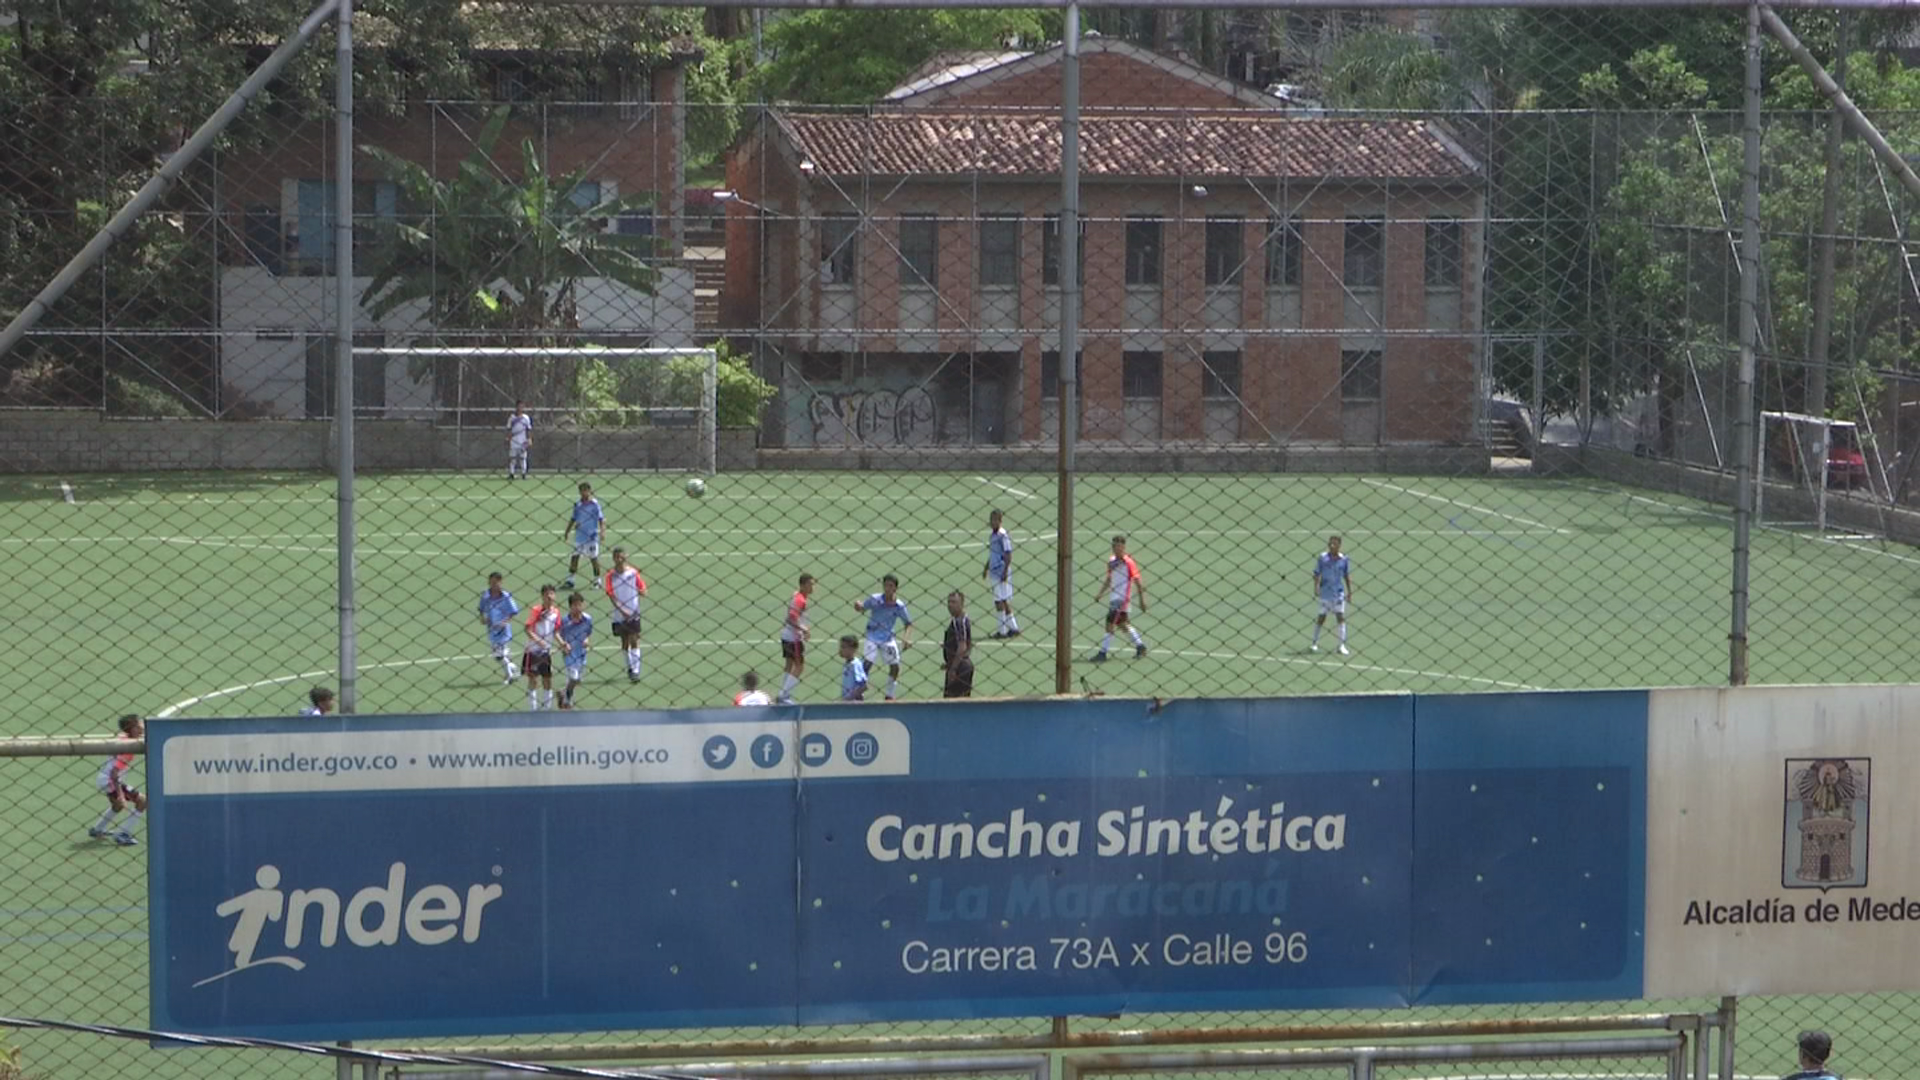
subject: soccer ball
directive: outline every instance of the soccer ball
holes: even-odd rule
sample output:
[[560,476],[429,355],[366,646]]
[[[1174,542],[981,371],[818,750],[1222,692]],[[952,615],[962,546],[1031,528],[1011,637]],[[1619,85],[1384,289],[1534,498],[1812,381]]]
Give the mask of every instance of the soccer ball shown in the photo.
[[699,478],[692,478],[687,481],[685,487],[686,494],[690,497],[697,498],[703,497],[706,491],[706,486],[703,480]]

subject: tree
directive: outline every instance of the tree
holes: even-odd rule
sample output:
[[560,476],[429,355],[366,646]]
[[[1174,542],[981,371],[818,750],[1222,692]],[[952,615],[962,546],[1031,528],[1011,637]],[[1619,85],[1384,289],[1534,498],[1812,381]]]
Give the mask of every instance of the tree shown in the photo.
[[767,98],[814,104],[866,104],[876,101],[921,65],[940,53],[955,50],[1034,49],[1059,36],[1059,15],[1024,9],[865,9],[857,10],[809,10],[770,23],[764,36],[771,57],[756,73]]
[[[648,261],[652,238],[609,233],[606,222],[650,206],[651,194],[599,198],[587,180],[588,164],[556,176],[539,156],[532,137],[522,138],[518,177],[503,176],[493,153],[511,120],[512,109],[502,106],[491,114],[453,176],[443,179],[422,165],[382,147],[364,146],[361,150],[382,164],[397,188],[407,212],[384,227],[388,235],[373,263],[362,302],[373,319],[383,319],[405,305],[420,303],[429,324],[466,342],[526,346],[577,345],[579,295],[586,279],[599,279],[645,294],[653,291],[657,273]],[[493,387],[491,405],[533,399],[550,405],[571,394],[575,362],[563,358],[537,362],[500,360],[470,366],[482,387]],[[455,365],[435,362],[415,369],[414,378],[434,377],[441,401],[451,400]]]

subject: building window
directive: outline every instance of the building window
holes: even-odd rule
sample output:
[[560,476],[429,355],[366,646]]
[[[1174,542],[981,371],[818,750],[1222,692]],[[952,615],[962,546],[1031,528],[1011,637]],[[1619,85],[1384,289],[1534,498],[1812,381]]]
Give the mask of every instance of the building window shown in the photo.
[[1347,350],[1342,352],[1340,388],[1343,401],[1373,401],[1381,398],[1381,351],[1376,350]]
[[1018,215],[989,214],[979,221],[979,266],[980,284],[984,286],[1012,286],[1018,284],[1020,269],[1020,238],[1021,220]]
[[[1060,215],[1046,215],[1042,221],[1043,259],[1043,285],[1057,287],[1060,283],[1059,265],[1060,261]],[[1087,252],[1086,219],[1080,216],[1077,220],[1077,283],[1084,285]]]
[[1158,286],[1162,278],[1162,218],[1141,216],[1127,218],[1125,228],[1125,284],[1131,286]]
[[1244,220],[1236,217],[1209,217],[1205,226],[1205,285],[1218,286],[1240,283],[1244,259],[1243,250]]
[[1208,351],[1202,354],[1202,399],[1238,399],[1241,392],[1241,353],[1236,350]]
[[1384,267],[1384,223],[1378,219],[1358,219],[1345,222],[1344,260],[1344,283],[1351,288],[1376,288],[1381,285]]
[[858,261],[858,217],[852,214],[828,214],[822,220],[820,226],[820,262],[822,283],[827,285],[848,286],[855,284]]
[[1124,352],[1123,357],[1123,399],[1156,399],[1161,397],[1162,373],[1162,355],[1157,352]]
[[1424,263],[1425,283],[1430,288],[1452,289],[1460,287],[1463,273],[1462,240],[1461,222],[1450,219],[1435,219],[1425,223]]
[[[296,251],[300,259],[330,262],[334,253],[333,232],[336,184],[329,180],[299,180],[297,184],[298,229]],[[370,248],[381,240],[383,227],[397,216],[398,188],[390,181],[355,182],[353,189],[354,242],[356,253]]]
[[1043,400],[1057,400],[1060,396],[1060,353],[1056,351],[1046,351],[1041,354],[1040,364],[1041,384],[1041,396]]
[[899,220],[900,284],[905,288],[933,289],[937,287],[938,225],[937,219],[930,215],[904,215]]
[[615,218],[615,231],[619,236],[652,237],[656,235],[657,227],[655,219],[649,210],[623,212]]
[[1268,219],[1265,247],[1265,280],[1268,287],[1281,288],[1298,287],[1301,283],[1304,246],[1300,220],[1294,216]]

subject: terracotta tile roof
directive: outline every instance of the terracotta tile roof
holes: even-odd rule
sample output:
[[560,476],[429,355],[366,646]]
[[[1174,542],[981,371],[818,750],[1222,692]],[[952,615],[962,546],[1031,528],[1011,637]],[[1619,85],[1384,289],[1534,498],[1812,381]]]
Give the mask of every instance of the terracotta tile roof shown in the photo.
[[[1232,177],[1399,179],[1463,179],[1477,175],[1480,166],[1440,127],[1421,120],[1306,117],[1253,111],[1203,115],[1167,113],[1085,116],[1081,126],[1082,175],[1088,177]],[[958,175],[1041,176],[1058,173],[1061,134],[1058,117],[1041,114],[942,113],[917,111],[873,114],[782,112],[781,120],[800,152],[826,175]]]

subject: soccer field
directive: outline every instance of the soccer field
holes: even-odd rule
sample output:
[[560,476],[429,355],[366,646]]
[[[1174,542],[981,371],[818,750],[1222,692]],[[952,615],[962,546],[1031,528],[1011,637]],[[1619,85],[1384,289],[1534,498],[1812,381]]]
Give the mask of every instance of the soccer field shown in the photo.
[[[1078,481],[1073,651],[1083,662],[1101,635],[1100,583],[1110,534],[1125,533],[1145,575],[1148,608],[1136,618],[1152,648],[1140,661],[1120,642],[1113,663],[1075,666],[1090,688],[1109,694],[1216,696],[1702,684],[1725,681],[1731,531],[1724,508],[1577,481],[1348,477],[1103,475]],[[69,505],[56,478],[15,479],[0,487],[0,536],[17,615],[0,633],[12,657],[57,656],[55,664],[12,663],[0,677],[10,708],[0,734],[107,732],[112,714],[257,716],[295,712],[309,684],[335,681],[335,485],[320,475],[79,477]],[[682,707],[726,703],[747,668],[778,685],[776,632],[798,573],[816,574],[811,665],[798,697],[812,701],[838,693],[833,638],[863,627],[851,603],[897,572],[922,646],[906,653],[901,696],[936,697],[946,592],[965,589],[980,638],[994,628],[982,572],[987,510],[1004,508],[1014,539],[1021,639],[978,643],[978,696],[1033,695],[1052,692],[1056,494],[1052,477],[855,473],[718,476],[704,499],[689,499],[673,475],[619,474],[590,477],[609,517],[608,544],[625,545],[648,580],[642,682],[628,685],[608,625],[608,605],[581,567],[580,583],[599,624],[582,708]],[[568,547],[561,541],[576,478],[553,475],[513,484],[489,474],[363,476],[357,483],[360,712],[498,711],[525,706],[524,687],[507,688],[489,660],[474,606],[489,571],[499,570],[524,610],[565,575]],[[1915,651],[1918,552],[1878,541],[1824,539],[1772,529],[1756,531],[1753,561],[1753,682],[1898,681]],[[1329,532],[1342,532],[1354,566],[1353,655],[1308,654],[1311,561]]]
[[[1073,603],[1075,679],[1107,695],[1257,696],[1410,690],[1434,693],[1724,682],[1731,533],[1725,508],[1583,480],[1100,474],[1079,478]],[[0,482],[0,536],[15,613],[0,632],[14,662],[0,669],[0,735],[109,734],[115,714],[239,716],[293,713],[311,684],[335,682],[335,484],[314,474],[25,477]],[[805,702],[837,694],[832,639],[863,626],[851,603],[897,572],[924,645],[906,653],[902,697],[937,697],[945,593],[964,589],[981,639],[993,628],[982,576],[988,510],[1003,508],[1014,537],[1021,639],[978,642],[978,696],[1035,696],[1053,690],[1055,487],[1051,476],[856,473],[719,475],[697,501],[669,474],[587,476],[608,511],[608,544],[626,545],[649,582],[643,680],[629,685],[606,629],[605,596],[587,593],[602,626],[581,698],[582,708],[659,708],[725,704],[747,667],[777,686],[780,615],[799,572],[816,574],[813,662],[798,695]],[[524,683],[506,688],[487,654],[474,606],[489,571],[499,569],[524,608],[566,571],[562,534],[578,477],[551,475],[513,484],[491,474],[403,474],[357,480],[361,712],[503,711],[525,707]],[[0,759],[0,1000],[15,1013],[137,1024],[145,1020],[146,940],[144,855],[87,840],[95,759]],[[1752,631],[1754,682],[1907,680],[1920,638],[1920,554],[1898,545],[1763,529],[1754,534]],[[1766,1072],[1796,1026],[1819,1022],[1886,1049],[1848,1075],[1909,1076],[1920,1063],[1904,1022],[1912,1000],[1879,997],[1752,1004],[1742,1032],[1744,1072]],[[34,1036],[24,1041],[47,1077],[99,1075],[119,1053],[139,1056],[145,1075],[323,1075],[327,1063],[112,1047],[80,1037]],[[1118,642],[1108,664],[1085,663],[1100,635],[1102,562],[1113,533],[1124,532],[1147,580],[1144,660]],[[1357,588],[1350,656],[1309,652],[1311,563],[1330,531],[1344,534]],[[1586,1011],[1586,1006],[1497,1011],[1500,1016]]]

